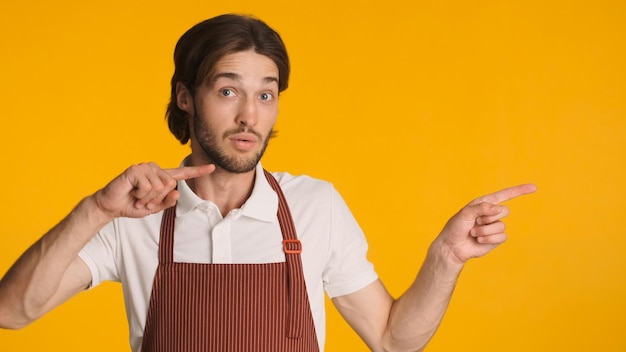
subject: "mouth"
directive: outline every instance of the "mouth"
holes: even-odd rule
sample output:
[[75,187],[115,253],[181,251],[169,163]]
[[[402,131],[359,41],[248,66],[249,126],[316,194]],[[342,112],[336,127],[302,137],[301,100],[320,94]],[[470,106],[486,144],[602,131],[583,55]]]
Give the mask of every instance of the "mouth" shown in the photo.
[[235,149],[242,151],[246,151],[250,150],[255,147],[258,141],[258,137],[253,134],[247,133],[236,133],[229,136],[228,139],[231,143]]

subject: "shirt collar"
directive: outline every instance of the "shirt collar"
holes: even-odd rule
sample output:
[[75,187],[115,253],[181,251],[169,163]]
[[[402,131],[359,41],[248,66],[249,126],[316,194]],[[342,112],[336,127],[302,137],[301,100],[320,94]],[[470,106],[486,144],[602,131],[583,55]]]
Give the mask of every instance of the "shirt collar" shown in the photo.
[[[265,177],[263,167],[259,161],[255,169],[255,179],[253,189],[251,194],[241,208],[241,215],[267,222],[273,222],[277,220],[278,196],[272,188]],[[182,180],[178,182],[178,190],[180,194],[177,204],[176,213],[177,217],[185,215],[201,204],[212,203],[198,197],[189,187],[186,181]],[[184,165],[185,161],[181,164]]]

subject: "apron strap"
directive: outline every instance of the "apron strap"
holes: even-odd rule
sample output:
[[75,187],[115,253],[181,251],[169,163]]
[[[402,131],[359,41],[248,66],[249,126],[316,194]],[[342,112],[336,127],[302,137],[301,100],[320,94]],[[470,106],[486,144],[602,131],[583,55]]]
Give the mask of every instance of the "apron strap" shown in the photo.
[[288,308],[287,315],[287,336],[290,338],[299,338],[302,334],[302,323],[303,319],[297,319],[298,316],[305,316],[306,312],[304,311],[309,305],[304,301],[308,299],[306,291],[301,259],[300,254],[302,250],[302,246],[297,237],[292,217],[283,193],[277,181],[268,171],[264,170],[265,175],[270,185],[276,193],[279,199],[279,204],[277,214],[283,237],[283,244],[287,265]]
[[176,215],[176,205],[163,210],[163,217],[161,223],[161,227],[159,247],[159,263],[166,264],[173,263],[174,241],[174,227]]

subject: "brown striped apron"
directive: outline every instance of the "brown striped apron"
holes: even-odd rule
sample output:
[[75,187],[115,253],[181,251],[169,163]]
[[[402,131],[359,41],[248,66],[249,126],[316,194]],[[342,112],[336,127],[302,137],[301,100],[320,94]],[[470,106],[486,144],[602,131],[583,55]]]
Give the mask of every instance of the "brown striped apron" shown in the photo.
[[159,263],[153,285],[144,333],[141,352],[149,352],[262,351],[319,351],[316,333],[306,290],[300,255],[302,247],[297,237],[291,215],[280,186],[272,175],[264,170],[267,180],[279,197],[278,218],[283,238],[286,262],[262,264],[223,264],[177,263],[173,261],[175,206],[165,210],[161,226],[159,250]]

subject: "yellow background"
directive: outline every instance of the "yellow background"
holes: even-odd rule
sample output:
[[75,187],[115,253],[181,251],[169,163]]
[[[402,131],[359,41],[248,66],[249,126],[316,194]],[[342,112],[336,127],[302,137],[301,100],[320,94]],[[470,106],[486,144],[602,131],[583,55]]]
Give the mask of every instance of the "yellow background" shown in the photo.
[[[540,188],[537,194],[510,202],[512,213],[507,222],[510,240],[487,257],[470,262],[464,270],[451,305],[428,351],[626,351],[623,325],[626,314],[625,162],[626,108],[626,7],[624,1],[422,1],[410,2],[272,1],[4,1],[0,8],[0,126],[1,172],[0,272],[4,273],[21,253],[78,202],[134,162],[155,161],[164,166],[176,166],[188,150],[169,135],[163,118],[172,70],[172,51],[178,36],[198,21],[227,11],[255,14],[279,30],[288,46],[294,68],[290,87],[282,97],[277,139],[273,140],[264,161],[266,168],[307,174],[332,181],[346,199],[370,240],[370,257],[388,288],[397,297],[411,283],[428,246],[449,216],[474,197],[514,184],[533,182]],[[22,331],[0,331],[0,351],[128,351],[127,330],[120,286],[112,283],[80,295]],[[327,351],[366,351],[365,347],[330,307]]]

